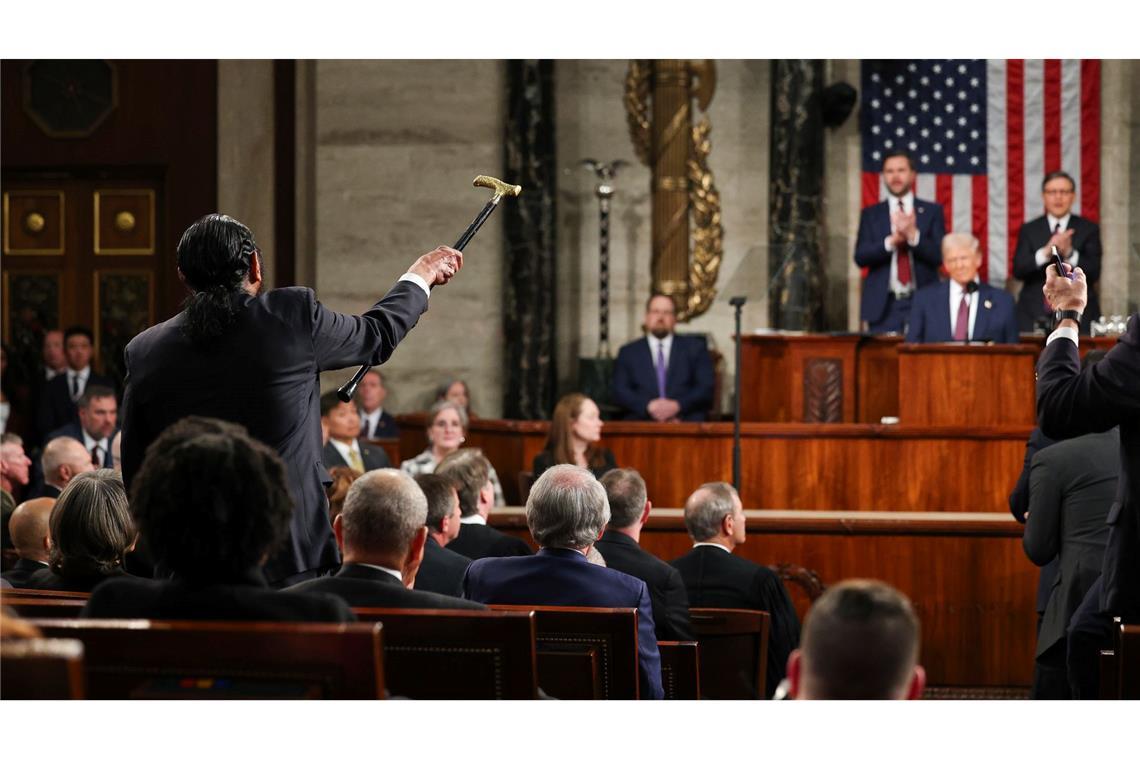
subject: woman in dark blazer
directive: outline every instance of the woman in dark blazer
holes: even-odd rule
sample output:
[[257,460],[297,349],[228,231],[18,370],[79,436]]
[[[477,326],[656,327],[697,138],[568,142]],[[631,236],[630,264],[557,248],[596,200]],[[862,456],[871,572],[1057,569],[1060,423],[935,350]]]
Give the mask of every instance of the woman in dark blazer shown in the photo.
[[597,405],[588,397],[580,393],[572,393],[562,398],[555,408],[545,449],[533,459],[533,474],[536,479],[547,469],[558,464],[573,464],[588,469],[598,478],[617,466],[612,451],[598,445],[603,425]]

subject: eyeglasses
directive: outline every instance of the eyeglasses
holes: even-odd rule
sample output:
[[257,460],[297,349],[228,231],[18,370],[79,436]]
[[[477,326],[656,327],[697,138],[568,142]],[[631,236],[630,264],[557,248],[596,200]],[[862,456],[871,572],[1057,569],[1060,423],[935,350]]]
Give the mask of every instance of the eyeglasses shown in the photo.
[[1043,194],[1047,196],[1066,196],[1075,194],[1073,190],[1063,189],[1065,190],[1057,189],[1043,191]]

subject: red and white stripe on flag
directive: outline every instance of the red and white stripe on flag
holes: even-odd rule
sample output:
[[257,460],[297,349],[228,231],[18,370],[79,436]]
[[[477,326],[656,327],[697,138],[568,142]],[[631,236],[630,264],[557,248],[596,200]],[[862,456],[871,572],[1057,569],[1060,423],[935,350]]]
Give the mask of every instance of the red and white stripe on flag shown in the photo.
[[[968,231],[979,239],[983,252],[982,278],[994,286],[1003,287],[1010,276],[1018,231],[1023,223],[1044,213],[1040,185],[1046,172],[1065,170],[1077,180],[1077,193],[1072,212],[1099,222],[1100,196],[1100,60],[992,60],[987,62],[986,101],[987,158],[985,175],[918,173],[915,190],[917,198],[938,201],[943,207],[947,231]],[[877,173],[862,173],[862,206],[872,205],[885,198],[886,190]]]

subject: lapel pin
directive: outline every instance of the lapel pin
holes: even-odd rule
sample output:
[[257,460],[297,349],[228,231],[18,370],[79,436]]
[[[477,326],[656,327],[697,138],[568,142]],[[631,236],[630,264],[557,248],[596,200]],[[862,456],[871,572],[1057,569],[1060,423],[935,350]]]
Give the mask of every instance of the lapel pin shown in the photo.
[[992,301],[988,300],[984,301],[984,306],[987,310],[992,308]]

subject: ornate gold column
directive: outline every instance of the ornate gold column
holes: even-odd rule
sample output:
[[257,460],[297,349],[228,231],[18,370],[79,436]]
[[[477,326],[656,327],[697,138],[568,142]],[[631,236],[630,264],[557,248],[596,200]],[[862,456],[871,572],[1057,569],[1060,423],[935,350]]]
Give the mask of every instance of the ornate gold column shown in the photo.
[[[706,116],[694,128],[691,104],[695,98],[702,112],[708,109],[715,87],[715,67],[712,61],[661,60],[657,61],[632,61],[627,74],[625,101],[632,139],[638,158],[652,169],[652,290],[674,297],[679,320],[686,321],[706,311],[716,296],[715,283],[722,255],[722,234],[719,198],[707,160],[711,147],[708,136],[712,128]],[[694,244],[690,258],[690,237]]]

